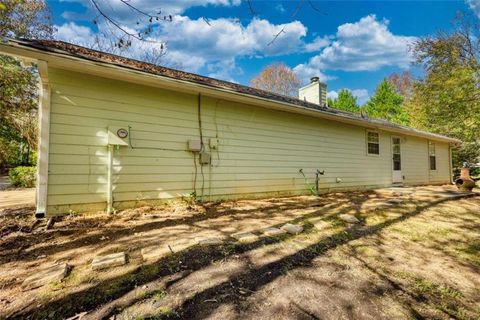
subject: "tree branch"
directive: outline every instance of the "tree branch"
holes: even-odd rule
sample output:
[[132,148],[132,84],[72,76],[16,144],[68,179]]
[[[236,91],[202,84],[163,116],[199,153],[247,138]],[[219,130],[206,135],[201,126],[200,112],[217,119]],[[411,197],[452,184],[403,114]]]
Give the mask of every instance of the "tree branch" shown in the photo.
[[[267,47],[273,44],[282,33],[286,33],[285,31],[285,27],[283,27],[278,33],[274,35],[273,39],[267,44]],[[304,4],[305,0],[302,0],[298,5],[294,11],[291,16],[292,19],[299,13],[301,9]],[[312,3],[311,5],[313,5]]]
[[[109,14],[102,10],[97,0],[90,0],[95,10],[109,23],[114,27],[119,30],[125,35],[141,41],[155,43],[159,43],[159,42],[150,40],[146,40],[144,36],[148,35],[152,29],[151,25],[150,25],[145,29],[134,33],[129,31],[125,28],[121,26],[121,23],[111,17]],[[121,3],[127,6],[127,7],[143,16],[149,18],[149,22],[152,23],[155,18],[156,22],[161,20],[170,22],[173,21],[172,15],[168,15],[163,16],[163,19],[158,15],[162,13],[159,9],[158,13],[153,15],[146,12],[131,4],[129,0],[120,0]],[[118,46],[123,47],[123,46],[127,47],[131,45],[131,41],[126,41],[126,42],[122,39],[120,39],[117,44]],[[141,23],[137,21],[137,26]],[[96,20],[94,20],[95,25],[96,24]]]
[[117,22],[104,13],[102,9],[100,8],[95,0],[90,0],[90,1],[94,6],[96,10],[100,13],[100,15],[104,17],[108,22],[112,23],[115,27],[121,31],[126,35],[130,36],[138,40],[144,40],[143,37],[139,36],[136,34],[131,33],[126,30]]
[[302,7],[304,3],[304,0],[302,0],[298,5],[293,13],[291,17],[293,19],[298,13]]
[[284,26],[278,33],[274,35],[274,38],[266,45],[269,46],[274,43],[277,38],[283,33],[286,33],[285,30]]
[[323,15],[327,15],[327,13],[321,11],[315,6],[311,0],[308,0],[308,2],[311,8],[315,11]]
[[253,8],[253,6],[251,2],[251,0],[247,0],[247,2],[249,9],[250,12],[253,17],[257,15],[256,14]]
[[210,26],[211,26],[211,24],[209,20],[205,17],[202,17],[202,18],[207,25]]
[[[129,0],[120,0],[121,2],[129,7],[133,10],[147,17],[152,18],[156,18],[156,20],[159,20],[159,16],[153,15],[148,14],[148,13],[141,10],[134,6],[129,3],[131,1]],[[158,12],[161,13],[161,12],[162,11]],[[152,20],[149,21],[152,22]]]

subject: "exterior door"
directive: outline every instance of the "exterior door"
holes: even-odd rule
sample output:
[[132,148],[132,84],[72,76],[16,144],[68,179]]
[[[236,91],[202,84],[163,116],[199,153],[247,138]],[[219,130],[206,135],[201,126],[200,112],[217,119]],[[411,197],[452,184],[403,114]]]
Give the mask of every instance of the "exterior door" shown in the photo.
[[398,137],[392,137],[392,182],[395,183],[402,183],[403,181],[402,177],[401,164],[401,139]]

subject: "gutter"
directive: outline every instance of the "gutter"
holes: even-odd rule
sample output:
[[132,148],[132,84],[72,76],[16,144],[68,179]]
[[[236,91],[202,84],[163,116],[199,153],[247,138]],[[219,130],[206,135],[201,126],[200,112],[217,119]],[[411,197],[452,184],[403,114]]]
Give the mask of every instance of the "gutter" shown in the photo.
[[113,211],[113,185],[112,181],[113,169],[113,152],[114,146],[110,144],[108,144],[107,148],[108,152],[107,175],[107,211],[106,209],[107,214],[111,214]]

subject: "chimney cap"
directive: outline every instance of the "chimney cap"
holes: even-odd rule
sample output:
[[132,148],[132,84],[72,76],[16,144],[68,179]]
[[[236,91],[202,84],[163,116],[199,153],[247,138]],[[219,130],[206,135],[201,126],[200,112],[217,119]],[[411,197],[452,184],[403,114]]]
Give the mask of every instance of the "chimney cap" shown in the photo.
[[312,77],[310,79],[311,83],[318,82],[319,82],[319,77],[317,76]]

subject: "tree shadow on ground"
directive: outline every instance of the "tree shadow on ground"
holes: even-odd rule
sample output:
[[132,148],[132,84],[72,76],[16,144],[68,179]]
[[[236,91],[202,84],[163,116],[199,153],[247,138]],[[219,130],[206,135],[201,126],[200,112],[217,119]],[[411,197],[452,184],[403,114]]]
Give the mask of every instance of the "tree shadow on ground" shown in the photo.
[[[55,318],[67,317],[83,311],[90,311],[119,298],[138,287],[162,277],[167,277],[179,272],[188,273],[199,270],[235,254],[239,255],[263,246],[280,242],[293,237],[288,235],[277,238],[266,238],[248,245],[242,245],[235,243],[229,243],[216,247],[195,247],[185,251],[177,253],[156,263],[140,266],[132,272],[115,278],[106,280],[86,289],[72,293],[38,307],[27,308],[11,316],[20,320],[28,315],[35,319],[46,318],[53,313]],[[451,199],[440,199],[424,205],[417,205],[417,208],[400,216],[372,226],[358,226],[343,230],[293,254],[262,266],[231,276],[229,280],[197,293],[177,308],[173,314],[179,318],[203,318],[208,316],[216,309],[212,306],[199,310],[198,306],[204,301],[215,297],[219,304],[231,304],[240,309],[236,299],[239,293],[223,296],[219,299],[216,294],[223,291],[228,292],[239,286],[247,289],[247,296],[274,280],[285,272],[299,267],[310,266],[313,259],[338,246],[360,238],[374,234],[391,225],[417,215],[427,208]],[[317,211],[302,218],[306,219],[318,215]],[[192,217],[190,222],[197,221]],[[201,220],[209,217],[200,217]]]
[[[437,205],[450,199],[441,199],[423,206],[419,206],[414,210],[399,217],[392,219],[386,221],[370,227],[366,227],[350,228],[347,233],[343,231],[316,243],[291,255],[279,260],[245,272],[230,278],[226,281],[218,285],[198,293],[193,297],[184,302],[174,313],[176,318],[187,319],[199,319],[208,317],[216,309],[212,306],[199,310],[198,306],[204,301],[211,299],[216,296],[218,292],[230,291],[232,287],[241,287],[247,289],[247,294],[243,294],[243,297],[250,295],[255,292],[260,288],[273,281],[280,276],[287,270],[291,270],[300,267],[307,267],[312,266],[313,259],[338,246],[360,238],[374,234],[389,226],[415,216],[432,206]],[[240,310],[236,294],[230,295],[223,295],[217,304],[234,304]],[[412,311],[412,317],[416,313]]]
[[[445,317],[452,319],[459,319],[458,314],[464,310],[468,310],[468,306],[459,299],[460,294],[454,294],[450,295],[444,294],[447,290],[456,291],[449,288],[432,284],[428,281],[428,289],[423,290],[414,284],[426,280],[417,277],[403,281],[401,281],[393,275],[389,274],[381,269],[371,265],[363,258],[355,252],[350,250],[350,256],[362,264],[360,265],[381,279],[390,286],[389,291],[400,291],[402,294],[394,296],[401,301],[403,307],[407,308],[410,315],[415,319],[425,319],[435,317],[435,314],[425,315],[433,311],[439,311]],[[426,306],[431,310],[422,310]],[[370,288],[366,288],[365,290],[367,293]]]
[[[109,226],[91,234],[85,233],[90,227],[94,229],[99,226],[99,223],[88,219],[82,221],[83,225],[79,228],[69,227],[62,229],[57,228],[45,232],[33,234],[29,233],[22,234],[0,243],[0,264],[16,261],[31,261],[42,255],[50,255],[60,252],[98,244],[100,238],[108,236],[109,241],[113,242],[139,233],[180,225],[194,225],[200,222],[212,219],[240,214],[242,219],[256,218],[255,213],[261,211],[265,217],[280,211],[299,210],[324,206],[334,199],[341,204],[350,203],[361,203],[367,200],[371,192],[358,192],[347,195],[336,194],[300,203],[293,201],[289,203],[288,198],[281,198],[276,201],[267,199],[272,205],[265,208],[257,208],[238,211],[222,207],[222,204],[212,203],[203,204],[203,213],[191,212],[172,218],[166,218],[159,221],[147,222],[138,225],[116,226]],[[60,243],[44,245],[29,250],[25,250],[32,246],[44,243],[56,236],[69,236],[83,233],[71,240]],[[111,222],[113,217],[107,217],[103,223]],[[14,254],[9,249],[15,249]]]
[[[136,287],[163,277],[179,272],[199,270],[211,264],[225,259],[235,254],[241,254],[258,248],[262,246],[277,243],[294,237],[288,234],[283,236],[272,238],[265,238],[250,244],[242,244],[235,242],[228,242],[223,245],[214,247],[204,247],[198,246],[176,253],[157,262],[140,266],[133,272],[101,282],[87,289],[67,296],[38,308],[27,308],[11,317],[20,319],[24,316],[33,312],[33,319],[42,319],[56,311],[56,317],[66,317],[85,310],[91,310],[103,304],[118,298]],[[314,212],[294,219],[288,222],[296,223],[312,217],[317,217],[324,212],[321,207]],[[199,217],[192,217],[191,222],[204,220],[210,218],[203,215]],[[309,208],[309,205],[295,205],[295,209]],[[277,206],[270,208],[271,212],[278,211]],[[312,225],[306,225],[305,232],[311,229]],[[180,219],[180,224],[185,224],[185,219]],[[245,209],[241,214],[247,214]],[[327,210],[332,210],[331,205]]]

